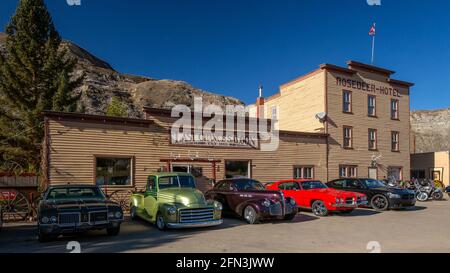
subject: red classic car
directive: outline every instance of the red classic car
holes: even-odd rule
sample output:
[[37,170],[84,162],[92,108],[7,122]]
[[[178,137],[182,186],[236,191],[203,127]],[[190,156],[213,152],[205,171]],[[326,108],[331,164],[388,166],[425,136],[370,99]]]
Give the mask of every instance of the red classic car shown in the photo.
[[268,189],[275,190],[281,190],[286,197],[294,198],[298,206],[302,208],[311,209],[316,216],[326,216],[331,211],[338,211],[344,213],[350,213],[358,207],[367,204],[367,197],[363,194],[352,192],[347,192],[329,188],[323,183],[319,181],[294,179],[292,180],[284,180],[269,184],[265,187]]

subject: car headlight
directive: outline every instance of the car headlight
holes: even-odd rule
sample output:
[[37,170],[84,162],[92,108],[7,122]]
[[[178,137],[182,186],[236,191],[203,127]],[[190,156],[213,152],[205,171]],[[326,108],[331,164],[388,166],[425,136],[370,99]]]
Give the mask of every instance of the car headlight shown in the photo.
[[42,217],[41,222],[45,224],[49,222],[51,220],[47,217]]
[[295,206],[296,204],[295,200],[292,198],[291,197],[289,201],[292,206]]
[[344,203],[344,199],[342,198],[336,198],[336,204],[343,204]]
[[261,203],[266,207],[270,207],[271,203],[270,200],[266,199]]
[[50,220],[52,223],[56,223],[57,221],[57,217],[56,216],[52,216],[50,219]]
[[176,207],[170,207],[168,210],[169,215],[174,215],[176,212],[177,211]]
[[115,218],[122,218],[123,215],[122,212],[119,211],[115,213]]
[[219,202],[215,202],[215,206],[214,204],[216,210],[222,210],[223,208],[222,204]]

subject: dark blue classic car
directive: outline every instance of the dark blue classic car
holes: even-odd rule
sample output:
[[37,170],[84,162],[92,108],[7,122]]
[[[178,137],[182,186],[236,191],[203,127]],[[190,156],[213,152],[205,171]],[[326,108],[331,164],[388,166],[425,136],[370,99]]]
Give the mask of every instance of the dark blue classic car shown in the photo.
[[97,230],[106,229],[108,235],[114,236],[120,233],[120,226],[123,220],[123,212],[121,207],[116,203],[108,200],[102,191],[98,186],[90,185],[58,185],[49,187],[43,195],[38,208],[38,239],[42,242],[54,239],[60,235],[77,233],[92,230]]

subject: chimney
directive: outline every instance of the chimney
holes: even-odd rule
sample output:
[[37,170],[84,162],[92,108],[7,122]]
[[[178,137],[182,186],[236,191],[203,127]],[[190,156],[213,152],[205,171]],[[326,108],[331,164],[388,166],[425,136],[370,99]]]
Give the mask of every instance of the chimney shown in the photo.
[[261,84],[259,87],[259,95],[256,101],[257,113],[257,117],[260,118],[264,118],[264,105],[265,101],[263,95],[263,87]]

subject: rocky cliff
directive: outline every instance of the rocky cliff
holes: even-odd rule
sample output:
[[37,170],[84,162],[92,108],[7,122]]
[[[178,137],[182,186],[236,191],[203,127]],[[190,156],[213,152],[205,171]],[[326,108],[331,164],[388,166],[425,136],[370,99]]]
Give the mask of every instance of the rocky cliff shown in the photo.
[[[196,88],[185,82],[173,80],[159,80],[146,77],[123,74],[113,69],[111,65],[91,54],[87,51],[73,43],[68,41],[64,41],[61,46],[67,49],[70,55],[76,58],[78,62],[75,74],[79,75],[84,72],[86,76],[83,85],[78,89],[82,94],[81,102],[82,107],[86,113],[99,114],[104,114],[107,107],[114,95],[119,98],[127,105],[129,117],[143,117],[142,110],[143,106],[147,106],[161,108],[167,108],[177,104],[192,105],[194,96],[198,96],[203,97],[203,101],[205,105],[212,104],[216,104],[221,106],[243,104],[241,101],[235,98],[210,93]],[[4,52],[4,48],[6,37],[5,33],[0,33],[0,53]]]
[[[449,109],[437,110],[427,110],[415,111],[411,113],[411,132],[413,144],[412,147],[413,152],[419,153],[450,150],[450,107]],[[416,150],[414,152],[414,145]],[[414,138],[415,139],[415,146],[414,144]]]

